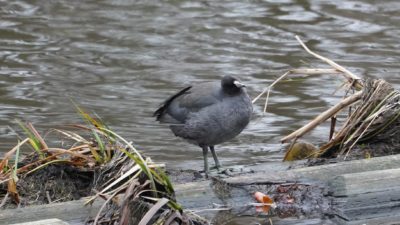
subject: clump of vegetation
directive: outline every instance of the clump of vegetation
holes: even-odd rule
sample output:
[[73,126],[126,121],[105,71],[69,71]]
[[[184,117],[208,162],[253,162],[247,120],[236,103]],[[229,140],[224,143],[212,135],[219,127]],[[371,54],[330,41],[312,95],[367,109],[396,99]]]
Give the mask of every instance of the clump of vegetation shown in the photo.
[[[281,139],[282,143],[291,142],[284,159],[289,161],[306,158],[331,157],[337,157],[342,159],[361,158],[399,153],[400,139],[400,134],[397,130],[400,123],[400,108],[398,104],[400,97],[400,92],[394,89],[391,84],[381,79],[369,79],[363,80],[342,66],[332,60],[317,54],[311,50],[296,36],[297,40],[308,53],[328,64],[331,68],[312,68],[292,69],[281,76],[252,101],[253,103],[263,96],[266,92],[266,102],[263,110],[266,111],[269,94],[274,85],[288,76],[292,74],[303,74],[307,75],[324,74],[329,74],[340,75],[345,78],[342,87],[346,89],[342,100],[319,115],[314,119],[302,127]],[[296,145],[297,141],[309,132],[322,123],[330,119],[331,123],[330,133],[326,135],[330,140],[318,148],[308,144]],[[346,111],[348,112],[344,121],[339,129],[336,129],[337,115]]]
[[[149,157],[145,157],[129,142],[107,127],[98,116],[92,116],[81,108],[76,106],[79,113],[86,123],[85,125],[72,125],[66,126],[62,129],[52,129],[42,136],[31,123],[17,122],[27,137],[19,140],[17,145],[4,155],[0,163],[0,186],[3,196],[0,207],[12,208],[31,205],[73,200],[88,196],[87,205],[97,198],[102,198],[106,200],[95,218],[86,221],[90,224],[149,224],[157,221],[166,224],[178,222],[185,224],[204,224],[185,214],[180,206],[175,200],[173,187],[163,169],[163,165],[156,164]],[[60,142],[54,143],[46,140],[49,135],[55,133],[60,136]],[[22,148],[31,148],[30,154],[21,157]]]

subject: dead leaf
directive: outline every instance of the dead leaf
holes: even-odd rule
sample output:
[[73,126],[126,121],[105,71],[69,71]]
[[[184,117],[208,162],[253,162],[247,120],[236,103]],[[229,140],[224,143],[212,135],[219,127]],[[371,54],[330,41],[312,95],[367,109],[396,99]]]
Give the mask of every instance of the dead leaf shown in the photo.
[[256,206],[256,211],[259,212],[263,212],[268,213],[272,205],[274,205],[274,202],[272,198],[265,194],[260,192],[256,192],[255,191],[254,196],[259,203],[262,203],[266,205],[260,206]]
[[18,204],[20,203],[20,200],[19,195],[17,191],[17,188],[15,180],[11,178],[10,180],[9,178],[8,185],[8,191],[12,199]]

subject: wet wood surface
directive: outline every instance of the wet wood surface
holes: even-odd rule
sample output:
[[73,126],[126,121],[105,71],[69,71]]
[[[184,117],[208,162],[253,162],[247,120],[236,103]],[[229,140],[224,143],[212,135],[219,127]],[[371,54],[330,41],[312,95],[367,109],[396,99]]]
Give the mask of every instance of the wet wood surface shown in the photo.
[[[97,213],[104,201],[103,199],[98,199],[91,205],[85,207],[86,198],[81,200],[71,201],[44,205],[32,206],[23,208],[13,209],[0,210],[0,224],[14,224],[51,219],[55,218],[66,222],[71,225],[83,224],[89,216],[94,217]],[[58,225],[60,223],[54,223],[54,225]],[[45,223],[50,225],[52,223]]]
[[[269,173],[271,164],[257,165],[255,173],[226,178],[223,180],[227,183],[237,185],[289,182],[318,182],[328,187],[337,211],[332,214],[329,219],[305,219],[289,218],[278,220],[273,220],[274,224],[300,224],[304,225],[321,224],[347,224],[351,225],[362,224],[396,224],[400,219],[400,155],[395,155],[376,158],[343,162],[318,166],[278,171]],[[95,216],[103,201],[98,199],[92,206],[83,206],[84,200],[75,201],[39,206],[35,206],[11,210],[0,210],[0,224],[18,223],[43,219],[57,218],[72,224],[82,224],[88,216]],[[251,196],[244,192],[235,192],[229,197],[221,198],[220,193],[216,192],[210,181],[202,181],[175,185],[177,200],[187,209],[197,210],[214,208],[216,204],[221,204],[251,201]],[[213,211],[212,216],[217,213]]]

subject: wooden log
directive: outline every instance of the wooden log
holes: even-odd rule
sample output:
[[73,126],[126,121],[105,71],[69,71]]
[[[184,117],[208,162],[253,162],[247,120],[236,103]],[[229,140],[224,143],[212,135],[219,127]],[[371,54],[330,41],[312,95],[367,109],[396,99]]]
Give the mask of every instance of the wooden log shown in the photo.
[[[376,158],[343,162],[333,164],[288,170],[284,167],[279,171],[271,172],[271,164],[258,165],[255,174],[248,174],[235,177],[225,178],[224,181],[232,185],[265,184],[282,183],[288,181],[315,181],[329,184],[337,203],[342,209],[344,216],[355,221],[379,220],[379,216],[387,215],[381,219],[389,220],[389,214],[394,213],[400,214],[398,205],[400,193],[400,155],[394,155]],[[0,224],[20,223],[42,219],[58,218],[71,224],[81,224],[90,216],[95,216],[104,201],[98,198],[92,206],[84,206],[85,199],[81,200],[15,209],[0,210]],[[205,181],[195,182],[175,185],[177,200],[187,209],[208,209],[213,208],[213,203],[222,204],[239,202],[245,203],[253,199],[246,193],[235,189],[230,197],[220,198],[221,194],[212,187],[209,180]],[[313,224],[313,220],[304,219],[302,223],[297,224]],[[378,214],[370,214],[380,207],[382,207]],[[207,215],[211,217],[215,215],[215,211]],[[286,220],[276,220],[275,224]],[[373,215],[368,217],[365,213]],[[329,224],[326,220],[323,224]]]
[[325,182],[330,180],[337,176],[345,174],[362,172],[398,168],[400,168],[400,154],[398,155],[394,155],[358,160],[348,161],[318,166],[307,167],[270,173],[266,170],[262,171],[262,166],[256,173],[248,175],[229,178],[225,179],[228,183],[252,183],[257,182],[262,183],[274,181],[276,182],[303,179],[322,181]]
[[334,196],[337,197],[335,200],[341,210],[343,215],[350,221],[364,221],[366,222],[371,219],[384,218],[393,215],[400,215],[400,169],[387,169],[389,170],[384,170],[347,174],[336,177],[328,183]]

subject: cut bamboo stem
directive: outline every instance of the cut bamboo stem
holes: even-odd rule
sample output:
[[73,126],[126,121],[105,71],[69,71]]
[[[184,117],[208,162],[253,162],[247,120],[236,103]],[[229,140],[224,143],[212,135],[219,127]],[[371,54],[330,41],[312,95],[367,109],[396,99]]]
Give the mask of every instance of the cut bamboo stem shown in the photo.
[[313,129],[320,124],[330,118],[344,108],[352,104],[360,99],[363,91],[359,91],[354,94],[344,99],[338,103],[334,106],[317,116],[316,118],[311,121],[306,125],[295,131],[280,140],[282,141],[280,142],[284,143],[289,141],[295,138],[298,138],[302,136],[306,133]]

